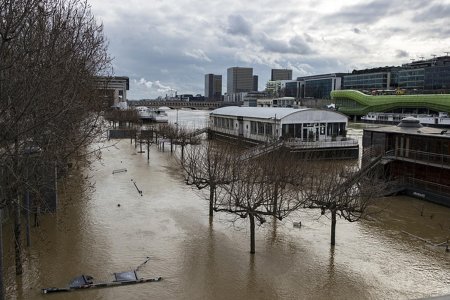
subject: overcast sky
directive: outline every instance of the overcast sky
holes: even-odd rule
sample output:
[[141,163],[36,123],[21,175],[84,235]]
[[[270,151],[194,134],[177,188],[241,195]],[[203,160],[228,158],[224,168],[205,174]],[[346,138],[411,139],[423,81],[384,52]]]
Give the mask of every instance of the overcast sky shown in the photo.
[[263,90],[273,68],[289,68],[293,70],[293,77],[336,72],[350,72],[354,69],[402,64],[421,57],[430,58],[432,54],[440,56],[450,49],[450,0],[378,0],[374,1],[354,0],[286,0],[282,1],[268,0],[136,0],[90,0],[93,12],[99,22],[103,22],[105,34],[109,42],[109,53],[113,57],[114,73],[119,76],[129,76],[130,82],[129,99],[155,98],[176,91],[180,94],[204,94],[204,73],[223,74],[223,92],[226,92],[226,68],[234,66],[253,67],[255,75],[259,75],[259,89]]

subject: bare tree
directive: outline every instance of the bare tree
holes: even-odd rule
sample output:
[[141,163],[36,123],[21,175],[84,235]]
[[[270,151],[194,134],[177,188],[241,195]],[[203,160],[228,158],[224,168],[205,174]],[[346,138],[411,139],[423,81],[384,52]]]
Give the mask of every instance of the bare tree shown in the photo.
[[116,123],[120,125],[124,123],[129,125],[132,124],[138,124],[142,122],[139,118],[137,111],[132,109],[127,109],[129,110],[108,110],[105,114],[105,119],[111,122],[114,129],[116,127]]
[[294,178],[300,182],[302,181],[302,173],[297,162],[285,156],[284,159],[274,159],[274,154],[263,159],[255,160],[242,160],[238,157],[233,165],[232,180],[229,184],[224,184],[219,187],[219,191],[214,210],[224,212],[235,215],[242,218],[249,218],[250,228],[250,253],[255,254],[255,228],[256,222],[263,225],[266,216],[273,216],[280,220],[299,208],[301,204],[296,197],[298,186],[293,180],[289,180],[282,184],[274,182],[274,178],[280,179],[280,173],[275,176],[273,175],[278,172],[274,171],[280,163],[285,165],[281,168],[286,175],[296,175]]
[[368,211],[367,209],[381,193],[386,185],[384,181],[378,179],[380,170],[372,165],[366,169],[359,169],[356,165],[341,161],[322,161],[320,162],[310,162],[308,166],[305,166],[308,171],[308,175],[302,190],[301,198],[307,201],[305,207],[316,209],[320,209],[322,215],[326,215],[328,211],[331,216],[331,245],[335,245],[336,239],[336,230],[337,216],[350,222],[354,222],[359,220],[367,215]]
[[175,131],[175,137],[174,142],[176,145],[180,145],[181,149],[181,161],[184,161],[185,154],[185,150],[186,146],[191,145],[196,145],[200,144],[201,140],[201,138],[197,135],[196,134],[195,130],[187,128],[188,127],[182,126],[177,126],[176,130]]
[[97,25],[87,2],[80,0],[60,0],[50,1],[24,0],[0,0],[0,156],[8,182],[2,186],[3,205],[12,207],[14,221],[16,268],[16,274],[22,274],[21,255],[21,229],[20,200],[24,192],[24,188],[39,191],[45,179],[46,173],[35,173],[35,180],[30,180],[30,158],[27,154],[27,147],[31,144],[33,148],[38,150],[33,156],[33,161],[39,161],[39,165],[63,166],[69,158],[76,158],[89,145],[97,139],[102,130],[102,101],[94,96],[96,75],[106,72],[110,67],[110,61],[106,49],[106,43],[102,31],[102,26]]
[[228,184],[232,181],[233,173],[232,175],[233,166],[236,162],[236,156],[238,155],[229,144],[224,144],[212,141],[205,141],[201,144],[187,148],[186,154],[181,162],[184,172],[186,184],[194,186],[199,190],[207,188],[209,189],[209,216],[213,217],[214,212],[216,189],[221,185]]

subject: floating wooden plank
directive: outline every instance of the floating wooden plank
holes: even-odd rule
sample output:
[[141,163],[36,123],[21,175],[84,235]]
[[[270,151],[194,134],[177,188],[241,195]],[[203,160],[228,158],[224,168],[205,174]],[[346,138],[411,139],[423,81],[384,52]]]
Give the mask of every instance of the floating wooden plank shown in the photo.
[[127,169],[125,168],[121,168],[123,169],[119,169],[113,170],[112,174],[120,173],[125,172],[127,172]]
[[162,280],[162,277],[157,277],[153,278],[142,278],[137,280],[127,281],[118,281],[99,283],[94,283],[77,286],[62,288],[53,287],[51,288],[43,288],[41,292],[45,294],[52,293],[67,292],[71,292],[76,290],[80,290],[96,288],[103,288],[119,286],[125,285],[129,285],[142,283],[153,282],[158,282]]

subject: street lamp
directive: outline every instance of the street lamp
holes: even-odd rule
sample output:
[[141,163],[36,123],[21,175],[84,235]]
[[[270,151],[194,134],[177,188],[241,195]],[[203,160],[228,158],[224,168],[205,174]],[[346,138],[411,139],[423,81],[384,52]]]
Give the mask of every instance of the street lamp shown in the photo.
[[176,128],[176,132],[178,135],[178,108],[176,108],[176,123],[175,121]]

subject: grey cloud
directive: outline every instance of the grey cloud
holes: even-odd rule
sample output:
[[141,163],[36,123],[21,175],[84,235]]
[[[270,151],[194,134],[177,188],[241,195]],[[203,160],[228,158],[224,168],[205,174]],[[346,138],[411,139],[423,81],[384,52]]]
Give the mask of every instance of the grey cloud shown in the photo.
[[[415,11],[419,9],[424,9],[426,6],[434,4],[434,2],[436,2],[436,0],[404,0],[395,3],[398,9],[404,10],[407,9],[413,10]],[[442,0],[437,0],[437,1],[441,1]]]
[[303,37],[299,36],[300,35],[295,36],[288,41],[279,40],[273,39],[264,35],[260,40],[260,42],[265,50],[271,52],[285,54],[294,54],[307,55],[315,53],[310,47]]
[[[156,97],[170,89],[175,89],[182,93],[203,93],[204,73],[223,74],[224,91],[226,83],[226,69],[231,66],[253,66],[255,74],[259,75],[261,88],[269,78],[271,67],[288,67],[294,69],[294,76],[318,74],[351,70],[351,66],[357,67],[376,66],[398,61],[420,51],[414,41],[413,37],[435,46],[433,52],[443,51],[450,35],[450,29],[445,24],[445,17],[450,14],[448,0],[404,0],[400,1],[376,0],[360,1],[355,5],[341,6],[342,1],[336,3],[337,12],[330,14],[320,11],[315,2],[309,0],[300,6],[298,0],[289,0],[281,6],[272,1],[240,3],[235,2],[213,1],[207,4],[198,0],[182,0],[173,8],[168,1],[151,2],[145,9],[125,4],[109,5],[106,0],[93,1],[93,6],[98,6],[98,13],[104,16],[105,33],[110,41],[109,51],[114,60],[114,69],[117,75],[129,76],[132,86],[128,94],[131,99]],[[410,25],[414,20],[417,26]],[[395,41],[392,45],[389,36]],[[375,22],[378,26],[369,26]],[[325,4],[330,1],[320,0]]]
[[405,33],[405,34],[409,33],[409,29],[408,28],[394,27],[390,27],[385,29],[386,32],[392,34]]
[[396,54],[395,57],[400,58],[409,57],[409,53],[407,51],[401,50],[396,50]]
[[301,36],[294,36],[289,42],[291,46],[291,47],[296,53],[308,55],[306,54],[312,54],[313,52],[311,48],[309,46]]
[[438,5],[433,5],[425,10],[418,14],[413,17],[413,21],[418,22],[428,22],[437,20],[442,19],[447,19],[450,15],[450,4],[436,4]]
[[390,14],[391,13],[395,13],[391,9],[392,5],[393,5],[391,0],[383,0],[379,1],[374,1],[367,3],[359,4],[351,6],[343,7],[339,12],[332,14],[326,17],[332,22],[339,22],[353,24],[365,24],[374,23],[381,18]]
[[228,18],[228,25],[227,32],[233,35],[243,35],[247,36],[252,34],[252,28],[251,24],[240,15],[230,15]]
[[314,41],[312,37],[312,36],[307,33],[304,34],[304,35],[306,42],[311,43]]

